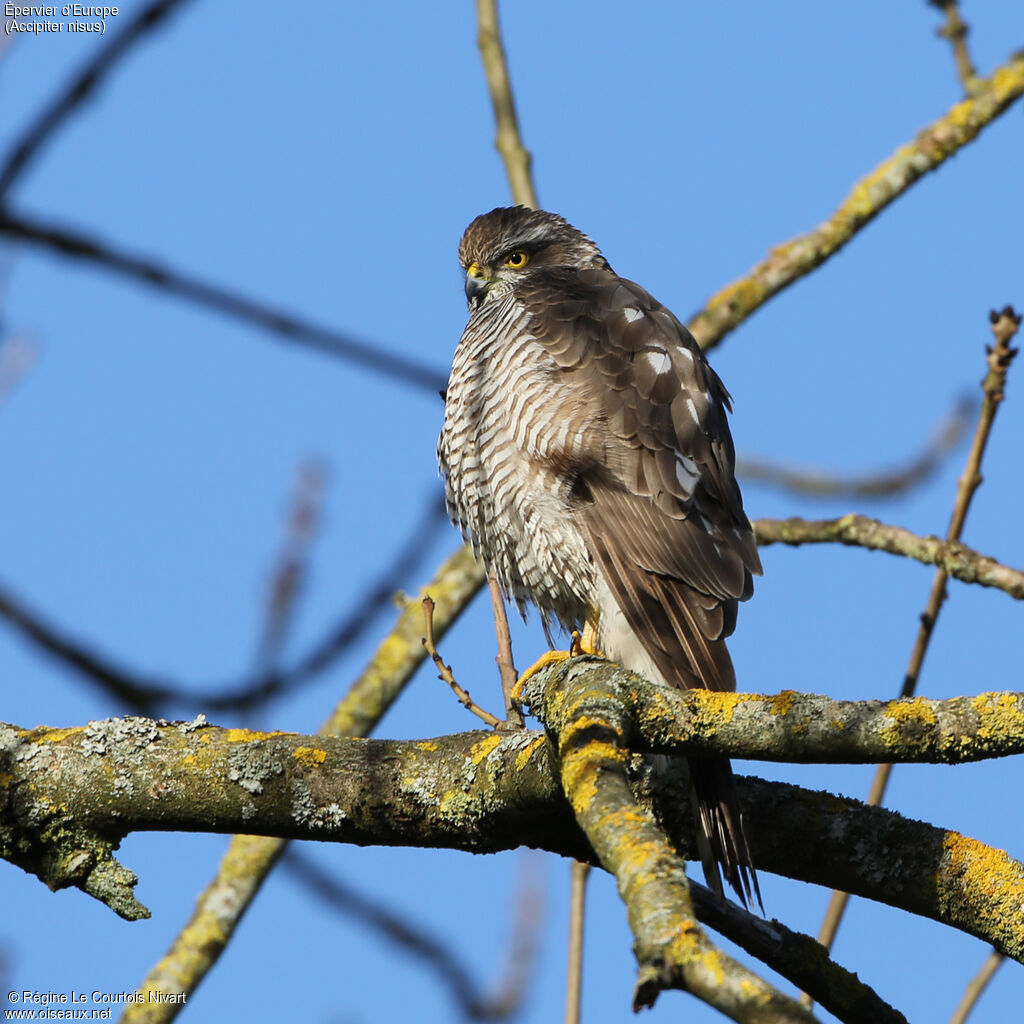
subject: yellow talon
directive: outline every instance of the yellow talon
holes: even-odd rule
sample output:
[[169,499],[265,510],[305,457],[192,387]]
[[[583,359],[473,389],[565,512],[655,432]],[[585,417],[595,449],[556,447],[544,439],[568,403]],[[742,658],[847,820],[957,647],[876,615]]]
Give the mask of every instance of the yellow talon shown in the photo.
[[542,655],[533,665],[522,673],[512,689],[510,696],[516,703],[521,703],[523,690],[529,679],[548,666],[565,661],[574,656],[573,651],[549,650]]
[[596,637],[596,625],[586,622],[582,636],[575,629],[571,635],[570,647],[568,651],[550,650],[546,652],[529,668],[522,673],[513,687],[510,696],[516,703],[522,703],[522,694],[526,684],[534,675],[551,665],[560,663],[574,657],[583,655],[604,656],[597,648]]

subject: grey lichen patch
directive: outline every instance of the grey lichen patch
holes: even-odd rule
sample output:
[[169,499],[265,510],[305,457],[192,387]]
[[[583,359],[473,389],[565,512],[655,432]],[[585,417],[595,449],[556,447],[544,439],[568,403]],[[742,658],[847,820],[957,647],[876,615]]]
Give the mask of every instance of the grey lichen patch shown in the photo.
[[229,780],[236,783],[247,792],[257,796],[263,792],[263,783],[273,777],[285,773],[281,763],[266,751],[262,742],[256,741],[243,745],[234,746],[229,750],[228,757],[230,767],[228,773]]
[[42,749],[39,745],[26,743],[14,739],[17,747],[13,756],[14,761],[18,763],[29,764],[42,753]]
[[107,752],[107,731],[105,727],[107,723],[103,721],[91,721],[83,732],[82,753],[83,757],[98,756],[104,756]]
[[187,735],[196,730],[205,727],[209,724],[205,714],[199,713],[194,719],[188,722],[180,722],[176,723],[176,727],[183,735]]
[[130,774],[127,770],[121,770],[115,777],[113,783],[113,789],[115,793],[123,794],[129,797],[133,795],[135,790],[134,783]]
[[335,802],[320,806],[315,801],[307,784],[301,779],[294,779],[291,785],[292,807],[292,816],[297,824],[308,827],[329,828],[336,828],[343,824],[349,815]]
[[112,745],[116,745],[122,755],[149,748],[160,736],[158,724],[150,719],[137,716],[125,716],[123,717],[89,722],[83,733],[82,750],[83,756],[103,756],[110,752]]

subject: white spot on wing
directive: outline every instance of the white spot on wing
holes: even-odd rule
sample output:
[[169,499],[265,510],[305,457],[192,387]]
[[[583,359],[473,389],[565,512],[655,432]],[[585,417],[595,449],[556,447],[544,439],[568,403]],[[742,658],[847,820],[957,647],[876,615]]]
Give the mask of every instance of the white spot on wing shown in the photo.
[[626,307],[623,311],[625,318],[628,323],[631,323],[643,318],[644,314],[640,309],[633,307]]
[[692,364],[694,360],[693,354],[687,346],[677,343],[676,348],[678,354],[688,360]]
[[686,456],[677,453],[675,471],[677,479],[685,495],[689,496],[692,492],[695,481],[699,478],[699,471],[695,462]]
[[668,372],[671,368],[671,359],[666,351],[660,349],[645,352],[644,356],[655,373],[659,375]]
[[693,399],[688,397],[686,400],[686,406],[695,424],[700,425],[700,419]]

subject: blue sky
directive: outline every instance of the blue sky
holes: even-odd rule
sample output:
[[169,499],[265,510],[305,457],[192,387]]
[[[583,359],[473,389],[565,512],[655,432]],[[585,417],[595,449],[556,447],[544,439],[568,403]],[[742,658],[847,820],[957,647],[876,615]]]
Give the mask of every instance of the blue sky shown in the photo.
[[[330,467],[322,527],[285,660],[300,654],[360,598],[440,493],[433,451],[443,409],[436,394],[378,376],[92,267],[5,243],[1,331],[35,347],[36,363],[0,406],[0,581],[50,618],[141,674],[182,679],[197,695],[172,713],[192,718],[205,686],[241,677],[252,666],[269,581],[299,463],[313,457]],[[138,46],[26,171],[10,198],[15,209],[63,224],[446,371],[466,316],[455,245],[472,216],[510,200],[477,51],[471,4],[265,4],[188,2],[166,28]],[[618,272],[637,280],[684,318],[778,243],[824,220],[857,179],[955,103],[961,94],[936,11],[925,3],[771,4],[507,3],[502,15],[514,84],[541,202],[593,236]],[[1022,118],[1019,105],[884,214],[821,270],[763,308],[711,357],[735,399],[734,434],[741,454],[853,473],[891,465],[915,453],[960,394],[978,388],[990,307],[1023,304]],[[823,547],[764,551],[765,573],[731,643],[742,690],[792,689],[857,699],[896,695],[931,581],[931,569],[880,554]],[[186,1021],[306,1019],[329,1023],[458,1018],[448,994],[431,973],[332,913],[284,874],[271,878],[223,960],[186,1010]],[[53,895],[17,869],[0,865],[0,944],[12,988],[132,990],[183,924],[227,841],[223,837],[134,835],[121,848],[153,919],[130,925],[76,890]],[[522,854],[494,857],[318,846],[317,862],[436,932],[485,984],[498,975]],[[974,939],[859,900],[845,921],[835,955],[914,1020],[945,1020],[987,951]],[[1007,595],[952,583],[920,689],[936,697],[1020,686],[1021,610]],[[1024,823],[1008,799],[1024,782],[1017,760],[954,768],[900,767],[890,788],[889,806],[1024,855]],[[125,712],[111,697],[66,672],[0,623],[4,721],[66,726]],[[963,539],[1012,566],[1024,566],[1020,472],[1024,380],[1011,378]],[[21,37],[0,55],[0,152],[101,42],[94,35]],[[626,1019],[634,969],[622,907],[607,876],[591,885],[584,1007],[586,1024]],[[965,447],[929,483],[898,502],[809,501],[748,483],[743,491],[750,516],[828,516],[858,510],[927,534],[945,532]],[[539,856],[549,895],[541,954],[523,1021],[550,1021],[561,1014],[568,865]],[[386,613],[354,649],[313,684],[260,712],[256,724],[311,732],[368,658],[392,619]],[[426,668],[377,731],[379,736],[423,737],[476,726]],[[482,703],[498,704],[489,608],[480,600],[444,643],[443,654]],[[973,57],[983,73],[1024,43],[1024,7],[1011,0],[966,6]],[[769,914],[815,934],[828,893],[771,876],[761,879]],[[742,765],[740,770],[861,796],[872,768]],[[1006,965],[976,1013],[976,1021],[1011,1020],[1024,996],[1019,966]],[[403,587],[417,587],[458,543],[454,530],[438,529]],[[648,1020],[719,1019],[679,993],[667,993]],[[527,665],[544,645],[537,623],[515,629],[516,660]],[[125,2],[110,32],[139,7]]]

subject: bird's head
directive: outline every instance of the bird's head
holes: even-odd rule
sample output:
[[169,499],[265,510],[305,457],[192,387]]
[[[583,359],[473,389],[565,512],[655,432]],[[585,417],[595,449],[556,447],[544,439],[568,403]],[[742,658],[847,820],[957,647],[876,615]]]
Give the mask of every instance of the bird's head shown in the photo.
[[593,242],[558,215],[522,206],[495,209],[477,217],[466,229],[459,246],[459,261],[466,274],[465,289],[470,309],[476,309],[484,302],[504,293],[525,278],[545,268],[558,267],[576,268],[607,267],[607,263]]

